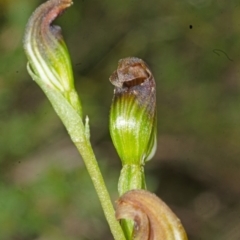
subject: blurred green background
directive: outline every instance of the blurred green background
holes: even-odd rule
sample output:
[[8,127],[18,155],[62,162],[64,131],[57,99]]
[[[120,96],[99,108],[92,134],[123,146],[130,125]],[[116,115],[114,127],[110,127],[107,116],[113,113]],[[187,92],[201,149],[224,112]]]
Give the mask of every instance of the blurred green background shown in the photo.
[[[74,5],[56,21],[61,27],[72,58],[76,87],[80,95],[85,113],[90,117],[91,131],[91,140],[113,200],[117,199],[117,181],[121,165],[110,140],[108,129],[108,118],[113,88],[107,79],[116,68],[118,60],[125,57],[134,56],[144,59],[150,66],[157,82],[158,118],[158,149],[154,158],[146,166],[146,171],[148,187],[164,200],[176,213],[183,223],[191,240],[240,240],[240,54],[240,3],[236,0],[227,1],[199,0],[127,0],[123,1],[109,0],[75,0]],[[44,1],[34,0],[0,0],[0,240],[43,240],[112,239],[93,187],[81,159],[69,138],[64,128],[40,89],[31,79],[26,70],[26,59],[22,47],[22,40],[27,20],[36,7]]]

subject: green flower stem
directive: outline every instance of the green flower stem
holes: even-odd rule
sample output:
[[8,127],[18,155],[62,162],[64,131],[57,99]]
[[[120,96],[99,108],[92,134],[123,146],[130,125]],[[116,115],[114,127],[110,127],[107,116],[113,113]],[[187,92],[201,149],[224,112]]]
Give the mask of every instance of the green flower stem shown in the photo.
[[[133,189],[146,189],[146,184],[144,171],[144,167],[138,164],[124,164],[121,171],[119,179],[118,186],[119,195],[121,196],[125,193]],[[122,219],[121,221],[121,225],[127,239],[132,239],[133,232],[134,226],[134,221],[127,219]]]
[[128,191],[134,189],[146,189],[146,185],[144,171],[144,167],[140,165],[134,164],[124,164],[121,170],[121,171],[118,184],[118,191],[120,196],[121,196]]
[[33,72],[30,66],[28,64],[28,70],[32,78],[34,79],[44,92],[48,98],[57,114],[60,118],[65,126],[73,142],[76,146],[84,161],[98,196],[106,218],[111,230],[115,240],[126,240],[125,236],[119,223],[115,217],[115,212],[108,192],[106,187],[100,170],[90,143],[88,129],[88,125],[85,127],[81,118],[79,114],[60,92],[48,86],[37,76]]
[[91,146],[88,140],[86,138],[86,141],[81,143],[82,142],[75,142],[75,144],[81,154],[82,157],[84,161],[89,174],[90,175],[97,193],[101,203],[106,218],[108,222],[111,229],[111,231],[114,237],[114,239],[119,240],[117,239],[125,240],[125,236],[124,235],[121,227],[118,221],[116,221],[115,214],[115,212],[112,205],[109,194],[107,190],[102,176],[100,171]]

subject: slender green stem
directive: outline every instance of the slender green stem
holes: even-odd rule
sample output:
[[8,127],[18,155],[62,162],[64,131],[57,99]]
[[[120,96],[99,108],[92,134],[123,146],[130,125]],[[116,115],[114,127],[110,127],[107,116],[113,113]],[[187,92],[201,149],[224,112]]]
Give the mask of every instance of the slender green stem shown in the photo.
[[116,221],[115,214],[115,212],[112,205],[109,194],[106,188],[103,178],[99,169],[98,165],[91,147],[91,146],[87,139],[85,142],[75,142],[75,144],[81,154],[82,157],[84,161],[89,174],[90,174],[93,183],[99,198],[106,218],[110,226],[112,234],[116,240],[118,239],[121,240],[125,239],[123,232],[120,225],[118,221]]
[[116,220],[115,213],[110,197],[105,184],[100,170],[89,140],[89,134],[84,125],[82,119],[79,114],[72,106],[64,97],[60,92],[50,88],[37,77],[29,68],[29,72],[34,80],[38,83],[50,101],[53,107],[57,114],[60,118],[65,126],[72,140],[76,146],[84,161],[98,196],[106,218],[109,225],[111,231],[115,240],[126,240],[122,229],[118,221]]

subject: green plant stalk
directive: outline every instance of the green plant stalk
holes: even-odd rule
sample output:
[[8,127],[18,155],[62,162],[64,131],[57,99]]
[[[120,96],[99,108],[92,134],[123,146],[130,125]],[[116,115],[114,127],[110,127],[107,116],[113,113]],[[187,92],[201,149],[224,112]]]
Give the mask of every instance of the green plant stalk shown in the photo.
[[108,223],[112,234],[115,240],[126,240],[122,229],[118,221],[116,220],[115,213],[110,197],[105,184],[100,170],[89,140],[88,125],[84,126],[83,122],[79,114],[60,92],[53,89],[46,85],[39,77],[34,74],[29,65],[28,66],[28,71],[31,76],[37,83],[41,88],[48,98],[57,114],[60,118],[65,126],[73,142],[77,148],[79,152],[82,157],[87,169],[96,191],[105,215],[106,219]]
[[111,229],[111,231],[114,237],[114,239],[118,240],[119,239],[124,240],[125,238],[121,227],[118,221],[116,221],[115,214],[111,201],[102,176],[96,160],[91,146],[88,140],[86,138],[86,141],[82,142],[74,142],[74,143],[81,154],[82,157],[85,163],[86,167],[94,185],[96,191],[100,200],[105,216],[108,222]]
[[[124,164],[120,174],[119,182],[118,183],[118,187],[119,195],[121,196],[125,193],[131,190],[136,189],[146,189],[146,184],[144,171],[144,167],[140,165],[134,164]],[[133,235],[134,223],[134,221],[126,219],[122,219],[121,221],[121,225],[127,239],[131,239]]]

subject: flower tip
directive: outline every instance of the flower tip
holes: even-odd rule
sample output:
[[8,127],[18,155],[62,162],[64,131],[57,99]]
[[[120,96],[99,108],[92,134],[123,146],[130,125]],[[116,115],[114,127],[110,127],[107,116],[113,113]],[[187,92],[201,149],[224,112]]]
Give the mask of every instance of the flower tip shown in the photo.
[[119,60],[117,69],[110,77],[110,81],[114,86],[119,88],[128,87],[128,88],[134,86],[139,85],[149,78],[151,77],[151,73],[146,63],[141,59],[134,57],[130,57]]
[[74,87],[74,82],[71,62],[68,50],[63,38],[61,31],[61,27],[52,24],[55,19],[63,13],[65,9],[69,7],[73,4],[73,0],[49,0],[38,7],[31,16],[26,27],[23,43],[25,52],[28,59],[27,70],[31,76],[46,93],[46,89],[50,89],[63,95],[66,100],[71,104],[80,116],[82,116],[81,105],[79,98]]
[[61,28],[52,24],[55,19],[64,12],[64,10],[72,5],[72,0],[49,0],[38,7],[34,12],[30,18],[27,25],[23,42],[24,48],[32,70],[34,74],[47,83],[47,85],[51,87],[59,90],[63,92],[71,89],[73,85],[71,65],[68,51],[64,42],[61,32]]

